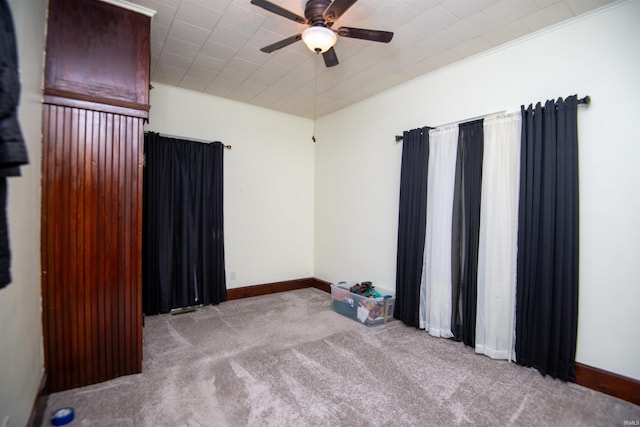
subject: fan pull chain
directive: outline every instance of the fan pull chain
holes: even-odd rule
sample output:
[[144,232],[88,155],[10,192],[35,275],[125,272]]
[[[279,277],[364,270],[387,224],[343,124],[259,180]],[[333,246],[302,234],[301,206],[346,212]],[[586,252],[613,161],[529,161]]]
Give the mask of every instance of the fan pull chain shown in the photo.
[[316,142],[315,133],[316,128],[317,104],[317,67],[319,54],[318,52],[315,56],[314,61],[313,68],[314,66],[314,99],[313,122],[313,129],[312,138],[311,138],[314,143]]

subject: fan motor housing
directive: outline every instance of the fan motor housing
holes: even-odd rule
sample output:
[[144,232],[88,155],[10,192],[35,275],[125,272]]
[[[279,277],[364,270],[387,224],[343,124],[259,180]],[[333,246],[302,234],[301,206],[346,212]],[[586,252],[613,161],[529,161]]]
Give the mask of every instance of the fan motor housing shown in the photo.
[[308,22],[312,26],[327,26],[327,25],[323,16],[324,12],[331,3],[331,0],[310,0],[306,3],[304,15]]

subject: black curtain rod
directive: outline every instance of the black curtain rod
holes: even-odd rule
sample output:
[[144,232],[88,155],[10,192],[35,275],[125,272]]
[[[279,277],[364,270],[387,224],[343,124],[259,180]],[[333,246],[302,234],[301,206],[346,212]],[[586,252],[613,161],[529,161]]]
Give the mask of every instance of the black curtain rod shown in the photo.
[[589,105],[591,101],[590,95],[589,97],[588,95],[583,98],[577,100],[577,103],[580,104],[584,104]]
[[[189,138],[172,135],[161,133],[158,134],[163,137],[190,141],[204,143],[208,143],[217,142],[221,143],[220,141],[216,141],[206,140],[194,138]],[[232,150],[232,145],[224,145],[223,143],[223,147],[228,150]]]
[[[578,100],[577,101],[578,104],[582,104],[589,105],[591,101],[590,95],[589,97],[588,95]],[[395,142],[397,143],[403,140],[403,136],[401,135],[396,135],[395,138]],[[475,119],[470,119],[459,122],[461,123],[474,120]],[[430,129],[434,129],[434,128],[426,126]],[[492,114],[490,114],[486,116],[490,116]]]

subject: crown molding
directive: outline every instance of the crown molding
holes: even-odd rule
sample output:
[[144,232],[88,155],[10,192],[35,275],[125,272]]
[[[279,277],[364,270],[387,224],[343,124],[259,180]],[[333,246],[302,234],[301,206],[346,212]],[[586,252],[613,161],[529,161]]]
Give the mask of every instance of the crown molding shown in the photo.
[[106,3],[107,3],[126,9],[148,16],[152,18],[156,13],[156,11],[136,4],[134,4],[125,0],[99,0]]

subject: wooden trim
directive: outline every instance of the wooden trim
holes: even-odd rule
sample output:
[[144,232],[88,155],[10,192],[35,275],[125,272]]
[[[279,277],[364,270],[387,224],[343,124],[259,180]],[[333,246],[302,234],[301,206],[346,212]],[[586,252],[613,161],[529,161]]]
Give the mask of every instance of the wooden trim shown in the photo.
[[154,10],[140,5],[134,4],[128,1],[118,0],[99,0],[105,3],[108,3],[121,8],[145,15],[151,18],[153,18],[157,12]]
[[331,286],[330,288],[331,283],[320,279],[315,278],[311,278],[311,287],[324,291],[328,293],[331,293]]
[[227,300],[233,300],[257,296],[288,291],[313,287],[314,288],[330,293],[330,283],[316,278],[310,277],[311,278],[306,278],[255,285],[231,289],[227,289]]
[[43,422],[44,418],[49,395],[49,391],[47,385],[47,378],[45,373],[41,379],[40,387],[36,396],[27,425],[29,427],[38,427],[44,424]]
[[300,279],[262,284],[243,287],[230,289],[227,290],[227,300],[233,300],[269,294],[294,290],[312,287],[313,278],[305,278]]
[[640,406],[640,381],[583,364],[576,363],[576,384],[628,401]]
[[44,103],[54,105],[104,112],[140,118],[147,119],[149,115],[149,105],[144,105],[121,101],[116,101],[105,98],[95,97],[87,95],[83,96],[69,92],[47,89],[45,89],[44,99]]

